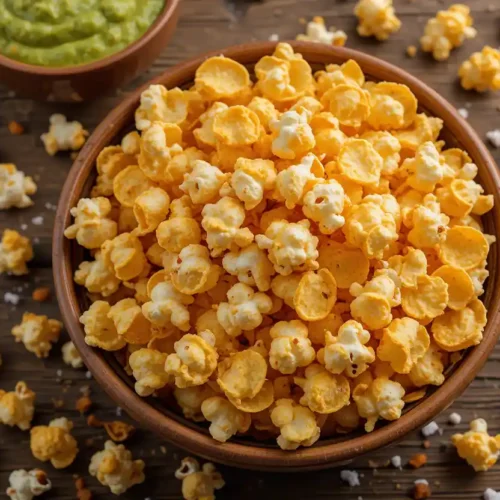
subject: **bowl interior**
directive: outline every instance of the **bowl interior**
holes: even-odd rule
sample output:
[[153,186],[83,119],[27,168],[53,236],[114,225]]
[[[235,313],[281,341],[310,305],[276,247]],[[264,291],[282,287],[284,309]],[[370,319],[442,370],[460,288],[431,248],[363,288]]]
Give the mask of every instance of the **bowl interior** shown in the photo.
[[[313,447],[291,452],[283,452],[271,441],[258,441],[253,438],[235,438],[221,446],[211,439],[205,426],[188,421],[174,408],[170,400],[164,401],[153,398],[142,399],[134,393],[132,378],[125,373],[115,355],[94,350],[85,344],[83,331],[77,317],[90,305],[83,289],[73,284],[72,274],[84,257],[83,249],[74,242],[65,240],[61,233],[69,222],[69,210],[79,198],[88,195],[95,179],[95,159],[103,147],[120,142],[122,136],[133,128],[134,112],[139,102],[140,92],[153,82],[149,82],[130,96],[108,116],[89,139],[70,172],[60,200],[54,233],[54,267],[56,287],[64,320],[71,336],[91,371],[117,403],[143,424],[167,439],[203,457],[232,465],[249,468],[282,470],[323,468],[392,442],[422,425],[448,406],[472,380],[496,342],[499,304],[498,263],[499,254],[494,244],[489,255],[489,277],[483,299],[489,311],[483,342],[478,346],[465,352],[461,360],[448,370],[446,383],[437,388],[429,388],[424,399],[416,403],[406,405],[403,416],[395,422],[381,422],[370,435],[360,431],[343,436],[321,439]],[[440,137],[446,141],[448,147],[461,147],[467,151],[479,168],[479,178],[487,193],[494,195],[496,208],[483,219],[486,233],[496,234],[500,224],[499,180],[495,164],[481,140],[450,104],[425,85],[400,69],[367,55],[347,49],[323,46],[301,42],[292,42],[295,50],[301,52],[315,70],[321,69],[327,64],[344,62],[350,58],[355,59],[360,65],[368,79],[392,81],[408,85],[416,95],[420,105],[419,111],[444,119],[444,127]],[[246,65],[251,73],[256,60],[272,52],[275,44],[266,42],[235,47],[217,52],[233,58]],[[186,87],[192,83],[194,72],[206,56],[181,64],[153,80],[170,88],[175,86]]]

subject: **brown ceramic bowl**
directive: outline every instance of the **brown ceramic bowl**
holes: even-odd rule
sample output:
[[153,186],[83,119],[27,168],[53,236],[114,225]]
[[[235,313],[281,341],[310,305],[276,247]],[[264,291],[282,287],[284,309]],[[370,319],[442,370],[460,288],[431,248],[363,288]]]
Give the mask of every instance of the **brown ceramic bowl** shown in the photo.
[[[489,310],[488,321],[481,344],[469,350],[449,374],[443,386],[428,391],[427,397],[416,404],[409,405],[400,419],[393,422],[381,422],[371,434],[361,432],[319,441],[312,447],[286,453],[271,443],[264,443],[248,438],[235,438],[222,445],[211,438],[205,426],[188,421],[173,410],[161,405],[154,398],[142,399],[133,391],[133,383],[116,361],[114,356],[87,346],[84,341],[84,333],[78,319],[83,310],[88,307],[83,289],[73,283],[73,272],[84,254],[74,242],[64,238],[63,231],[70,222],[70,208],[76,205],[79,198],[87,196],[95,178],[95,159],[104,146],[119,143],[121,136],[133,122],[134,111],[138,105],[141,92],[152,82],[170,87],[189,85],[197,67],[208,56],[204,55],[174,67],[136,91],[110,113],[89,139],[70,172],[61,195],[54,228],[53,251],[54,276],[57,294],[65,325],[88,367],[107,393],[143,427],[153,431],[160,437],[205,458],[243,468],[286,471],[321,469],[350,460],[359,455],[390,444],[422,426],[450,405],[474,378],[496,343],[499,331],[500,288],[499,277],[499,253],[496,244],[492,247],[489,258],[490,275],[484,299]],[[500,180],[496,165],[481,140],[470,126],[457,114],[456,109],[425,84],[398,68],[361,52],[318,44],[291,42],[296,50],[302,53],[312,66],[318,68],[328,63],[342,63],[351,58],[355,59],[369,78],[403,83],[409,86],[419,100],[421,109],[444,120],[443,138],[451,145],[458,145],[466,150],[478,166],[480,180],[486,191],[495,197],[495,209],[483,220],[488,233],[498,234],[500,229]],[[209,55],[223,54],[235,59],[251,68],[260,57],[272,53],[275,43],[263,42],[232,47]]]
[[180,0],[166,0],[164,8],[156,20],[143,36],[122,50],[99,60],[77,66],[59,67],[45,67],[22,63],[0,55],[0,81],[21,95],[39,100],[62,101],[81,101],[95,98],[126,83],[139,73],[149,67],[167,44],[172,36],[178,21]]

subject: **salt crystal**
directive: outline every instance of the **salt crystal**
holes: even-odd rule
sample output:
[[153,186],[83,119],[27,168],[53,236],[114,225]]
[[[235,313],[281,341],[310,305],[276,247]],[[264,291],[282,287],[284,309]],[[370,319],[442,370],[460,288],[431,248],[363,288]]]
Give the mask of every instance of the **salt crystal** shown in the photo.
[[399,468],[399,470],[402,466],[402,461],[401,456],[396,456],[398,455],[391,457],[391,463],[395,468]]
[[89,371],[87,371],[85,375],[87,379],[92,379],[92,373]]
[[439,431],[439,427],[437,423],[433,421],[432,421],[421,429],[421,432],[424,437],[428,437],[433,435]]
[[455,412],[453,413],[451,413],[448,418],[448,422],[453,425],[457,425],[461,423],[462,418],[460,417],[462,416]]
[[9,292],[5,292],[4,297],[4,302],[7,304],[11,304],[16,305],[19,303],[20,299],[19,295]]
[[497,130],[492,130],[486,133],[486,137],[495,148],[500,148],[500,129],[495,129]]
[[28,225],[24,223],[23,224],[22,223],[20,227],[21,229],[21,230],[25,231],[28,227]]
[[483,499],[486,500],[500,500],[500,492],[498,492],[490,488],[488,488],[484,491],[483,495]]
[[359,475],[357,471],[351,470],[343,470],[340,472],[340,476],[341,480],[346,482],[352,487],[356,486],[360,486]]
[[43,216],[35,216],[37,217],[33,217],[31,222],[35,225],[39,226],[43,224],[44,220]]
[[459,108],[458,111],[459,114],[462,118],[467,119],[469,115],[469,111],[467,109],[463,108]]

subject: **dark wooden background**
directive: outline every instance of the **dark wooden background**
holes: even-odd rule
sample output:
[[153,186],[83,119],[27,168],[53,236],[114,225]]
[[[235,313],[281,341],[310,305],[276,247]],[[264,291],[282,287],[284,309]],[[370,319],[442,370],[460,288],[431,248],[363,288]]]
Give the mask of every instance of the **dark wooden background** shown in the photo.
[[[282,39],[291,39],[305,28],[298,19],[322,14],[328,23],[348,32],[347,46],[365,51],[404,68],[427,83],[451,101],[457,108],[466,107],[470,113],[469,120],[482,138],[489,129],[500,128],[500,95],[481,95],[462,91],[455,78],[460,62],[486,44],[500,46],[500,0],[469,0],[479,37],[453,52],[448,62],[438,63],[422,53],[412,60],[405,56],[407,45],[416,44],[427,19],[452,2],[429,0],[395,0],[394,5],[403,24],[401,31],[382,43],[358,37],[355,31],[354,0],[184,0],[179,25],[172,41],[151,69],[124,89],[91,103],[64,105],[35,102],[21,98],[0,85],[0,162],[12,162],[38,181],[39,191],[34,197],[35,205],[27,209],[0,212],[0,229],[29,226],[24,232],[34,241],[35,259],[31,263],[29,276],[20,278],[0,276],[0,349],[4,362],[0,370],[0,388],[12,390],[17,380],[25,380],[37,394],[35,424],[45,424],[56,416],[65,416],[73,420],[81,450],[75,463],[65,471],[56,471],[49,465],[45,465],[54,486],[46,498],[75,499],[74,474],[82,474],[97,499],[113,498],[109,491],[88,475],[87,469],[91,455],[104,444],[104,430],[87,427],[84,418],[73,408],[83,386],[90,386],[96,415],[104,419],[116,419],[116,406],[84,372],[66,367],[61,360],[60,345],[68,337],[65,333],[47,360],[39,360],[14,341],[9,331],[26,310],[59,318],[56,300],[41,304],[31,301],[31,291],[39,285],[52,285],[51,258],[51,231],[60,190],[72,162],[66,153],[51,159],[45,152],[39,137],[48,127],[48,117],[55,112],[65,113],[69,119],[78,119],[91,132],[106,114],[133,88],[167,68],[201,52],[252,40],[265,40],[274,33]],[[437,419],[445,433],[430,438],[431,448],[423,451],[421,435],[414,433],[397,445],[358,459],[348,466],[361,473],[361,487],[350,488],[340,481],[340,468],[305,474],[286,474],[244,471],[220,466],[227,486],[216,495],[221,499],[274,499],[280,496],[289,499],[334,499],[363,500],[408,498],[414,479],[427,478],[433,490],[432,498],[453,500],[482,498],[482,492],[488,487],[500,490],[500,464],[486,473],[475,474],[456,454],[450,443],[450,435],[458,430],[464,431],[469,420],[479,416],[487,418],[492,432],[500,432],[500,348],[497,348],[478,377],[452,407]],[[127,444],[136,456],[146,461],[146,482],[122,496],[127,499],[179,499],[181,482],[174,478],[174,471],[185,454],[182,450],[160,442],[150,433],[140,430]],[[29,451],[29,433],[0,427],[0,497],[7,486],[9,474],[13,469],[40,466]],[[404,465],[413,454],[424,451],[428,454],[428,464],[419,470],[396,470],[383,464],[394,455],[401,455]],[[4,292],[15,292],[21,286],[22,301],[16,306],[2,304]],[[11,136],[6,127],[10,120],[20,121],[27,129],[23,136]],[[446,423],[451,411],[461,413],[463,423],[454,429]],[[32,218],[41,215],[44,221],[42,226],[32,224]],[[54,409],[54,400],[64,400],[64,407]],[[492,152],[500,163],[500,150]],[[58,377],[57,370],[62,370],[62,377]]]

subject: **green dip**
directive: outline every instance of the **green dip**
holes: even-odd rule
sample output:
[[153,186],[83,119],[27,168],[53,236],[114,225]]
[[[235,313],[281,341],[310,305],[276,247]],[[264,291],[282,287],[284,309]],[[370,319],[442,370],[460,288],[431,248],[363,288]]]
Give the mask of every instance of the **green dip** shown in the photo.
[[142,36],[154,22],[164,7],[165,0],[0,0],[0,54],[29,64],[56,67],[77,65],[100,59],[123,49]]

